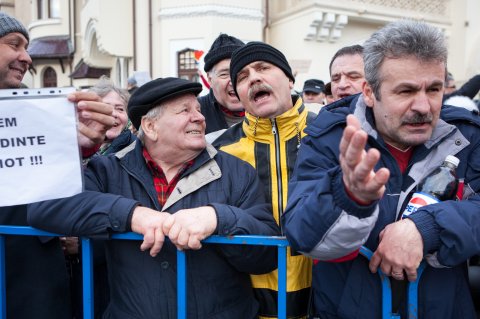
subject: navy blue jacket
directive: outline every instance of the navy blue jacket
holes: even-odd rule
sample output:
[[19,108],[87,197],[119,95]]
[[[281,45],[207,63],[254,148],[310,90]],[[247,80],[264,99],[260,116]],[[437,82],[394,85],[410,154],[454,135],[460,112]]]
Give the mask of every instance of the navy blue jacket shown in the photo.
[[219,104],[216,99],[212,90],[210,88],[210,92],[206,95],[197,98],[201,106],[201,113],[204,115],[206,123],[206,129],[205,134],[206,134],[224,129],[228,129],[228,125],[225,119],[224,113],[221,109]]
[[[81,235],[107,237],[112,232],[130,231],[129,214],[138,204],[158,210],[174,213],[181,209],[210,205],[214,207],[218,218],[216,234],[225,235],[255,234],[262,235],[277,235],[279,231],[270,211],[255,171],[250,165],[226,153],[216,151],[210,145],[197,157],[193,166],[185,171],[163,207],[159,204],[152,177],[143,157],[141,144],[137,141],[114,155],[94,157],[89,163],[89,168],[86,172],[86,191],[73,197],[34,204],[29,207],[29,222],[36,227],[77,236]],[[248,274],[266,273],[276,268],[276,249],[237,245],[205,245],[199,251],[187,251],[188,287],[187,318],[255,318],[258,309]],[[105,314],[105,318],[176,318],[176,247],[167,240],[156,258],[140,250],[140,241],[113,240],[108,242],[106,247],[110,290],[110,303]]]
[[[321,260],[330,260],[344,256],[364,245],[374,252],[378,244],[379,233],[389,224],[397,221],[416,186],[426,176],[441,164],[448,153],[456,156],[461,160],[457,171],[458,177],[465,179],[464,201],[448,201],[423,207],[409,217],[414,221],[423,238],[425,254],[435,254],[430,263],[449,268],[435,268],[428,265],[419,284],[419,318],[476,318],[465,272],[465,260],[480,251],[480,208],[479,197],[475,194],[480,188],[480,122],[478,116],[461,108],[445,107],[429,141],[415,148],[406,172],[402,175],[396,161],[375,129],[372,111],[363,101],[360,94],[342,100],[323,108],[314,122],[306,128],[307,135],[302,142],[291,182],[287,210],[283,217],[286,235],[294,249]],[[378,275],[370,273],[367,260],[361,255],[353,260],[341,263],[320,262],[313,268],[313,312],[323,318],[380,318],[381,308],[381,289]],[[350,199],[344,189],[339,161],[339,144],[346,122],[346,116],[351,113],[356,115],[368,136],[367,149],[374,147],[380,151],[381,157],[375,169],[386,166],[391,174],[382,199],[367,206],[360,206]]]

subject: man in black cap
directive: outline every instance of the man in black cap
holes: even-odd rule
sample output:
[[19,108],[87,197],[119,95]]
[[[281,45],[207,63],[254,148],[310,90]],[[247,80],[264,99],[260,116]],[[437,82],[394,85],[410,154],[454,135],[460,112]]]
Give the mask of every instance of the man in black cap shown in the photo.
[[[71,318],[67,273],[63,251],[58,238],[52,238],[28,236],[6,236],[6,314],[8,318],[33,318],[58,319]],[[11,89],[20,88],[22,80],[32,61],[27,51],[29,40],[29,35],[26,29],[18,20],[4,12],[0,12],[0,89]],[[68,96],[70,101],[77,103],[79,143],[84,153],[88,153],[91,148],[104,140],[106,131],[115,124],[115,120],[112,115],[113,107],[102,102],[96,94],[84,92],[76,92]],[[0,207],[0,224],[5,225],[27,226],[27,205],[15,205],[17,206]]]
[[[307,123],[308,112],[299,96],[290,94],[295,80],[290,67],[284,55],[277,49],[262,42],[251,42],[233,52],[230,65],[230,72],[233,88],[246,110],[245,118],[242,124],[231,127],[216,140],[213,145],[251,164],[256,168],[268,197],[272,204],[272,214],[278,222],[286,206],[289,179],[297,156],[297,151]],[[301,318],[306,316],[311,282],[311,259],[301,255],[293,255],[289,249],[287,260],[287,314],[289,318]],[[251,276],[257,299],[261,304],[259,314],[261,318],[275,318],[277,314],[277,271],[268,274]]]
[[302,92],[302,98],[305,104],[306,103],[317,103],[322,105],[326,104],[324,102],[325,97],[324,90],[325,85],[323,81],[322,80],[314,79],[309,79],[304,82],[304,86]]
[[104,317],[113,318],[176,318],[176,249],[187,250],[188,270],[188,283],[187,318],[256,318],[258,310],[248,273],[267,273],[276,268],[276,250],[262,246],[208,245],[202,247],[201,240],[212,234],[226,235],[278,235],[278,228],[269,211],[259,179],[251,166],[223,152],[217,151],[204,140],[205,122],[196,96],[202,89],[200,84],[177,78],[165,78],[152,81],[140,87],[131,97],[128,107],[129,117],[137,130],[139,140],[112,156],[100,156],[91,160],[85,175],[86,191],[73,197],[40,203],[29,208],[29,220],[34,226],[52,231],[81,236],[108,236],[113,232],[133,231],[144,235],[143,243],[118,240],[107,244],[107,260],[110,283],[110,303]]
[[244,116],[244,109],[234,92],[230,79],[229,65],[231,56],[234,50],[244,45],[242,41],[232,36],[225,34],[220,34],[214,42],[204,59],[205,64],[204,67],[211,88],[209,94],[199,98],[202,113],[205,117],[206,121],[206,134],[225,129],[233,125],[242,121]]

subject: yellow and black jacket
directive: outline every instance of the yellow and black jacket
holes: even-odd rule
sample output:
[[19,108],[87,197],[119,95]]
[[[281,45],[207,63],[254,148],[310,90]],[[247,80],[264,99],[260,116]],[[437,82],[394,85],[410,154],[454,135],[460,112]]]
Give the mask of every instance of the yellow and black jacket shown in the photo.
[[[308,113],[300,97],[292,96],[294,105],[292,109],[273,119],[258,118],[248,113],[243,122],[231,127],[213,143],[214,146],[243,160],[254,166],[265,188],[265,192],[271,201],[275,220],[279,222],[286,206],[288,194],[288,182],[291,176],[297,156],[298,148],[306,126]],[[288,248],[287,265],[287,314],[289,318],[304,318],[307,312],[311,281],[311,259],[299,254],[292,254]],[[276,270],[268,274],[251,276],[256,296],[260,303],[260,310],[259,314],[261,318],[277,318],[277,284],[278,272]]]

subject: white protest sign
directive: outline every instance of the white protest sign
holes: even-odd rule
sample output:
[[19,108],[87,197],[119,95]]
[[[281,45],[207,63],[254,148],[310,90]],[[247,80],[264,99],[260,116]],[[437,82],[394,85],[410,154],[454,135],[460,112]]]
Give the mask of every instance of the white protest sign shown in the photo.
[[80,153],[77,138],[76,114],[75,105],[67,100],[66,95],[74,90],[74,88],[50,88],[46,89],[34,89],[0,90],[0,207],[27,203],[70,196],[82,192],[82,170]]

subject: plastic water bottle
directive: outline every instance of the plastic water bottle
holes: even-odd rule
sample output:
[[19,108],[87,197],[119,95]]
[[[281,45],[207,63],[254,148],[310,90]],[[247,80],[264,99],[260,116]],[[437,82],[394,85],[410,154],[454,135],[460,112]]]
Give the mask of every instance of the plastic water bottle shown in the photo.
[[456,174],[456,169],[459,163],[459,159],[452,155],[448,155],[441,166],[436,169],[423,180],[418,185],[415,192],[406,207],[402,215],[402,219],[414,212],[419,208],[423,206],[436,203],[447,200],[455,199],[458,186],[458,180]]

